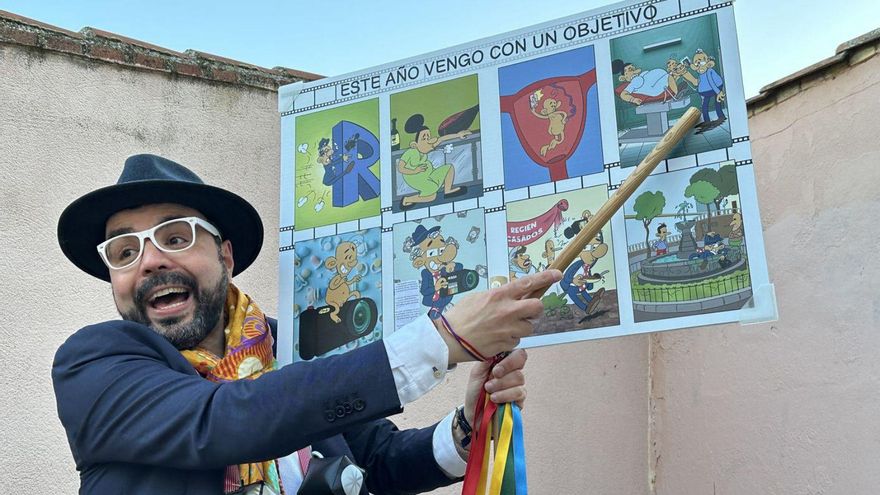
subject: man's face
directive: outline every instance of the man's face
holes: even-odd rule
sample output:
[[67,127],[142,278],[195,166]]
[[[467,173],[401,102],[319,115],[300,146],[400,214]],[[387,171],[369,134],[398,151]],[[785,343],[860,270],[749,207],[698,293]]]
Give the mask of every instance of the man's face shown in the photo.
[[[179,349],[192,348],[204,339],[215,328],[224,324],[223,319],[228,280],[233,268],[232,247],[228,240],[218,246],[211,234],[197,227],[195,243],[185,251],[169,253],[158,250],[149,239],[145,239],[141,258],[132,266],[119,270],[110,270],[112,291],[118,311],[124,319],[144,324],[165,337]],[[105,229],[106,239],[127,232],[139,232],[171,219],[192,216],[204,218],[197,210],[174,204],[156,204],[118,212],[108,219]]]
[[667,227],[663,226],[665,227],[660,227],[658,234],[658,237],[662,238],[660,239],[664,239],[666,238],[668,234]]

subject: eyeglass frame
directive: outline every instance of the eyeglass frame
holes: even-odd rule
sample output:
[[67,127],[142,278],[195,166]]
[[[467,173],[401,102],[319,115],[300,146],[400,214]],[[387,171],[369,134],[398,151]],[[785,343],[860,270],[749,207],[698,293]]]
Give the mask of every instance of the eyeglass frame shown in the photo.
[[[187,250],[195,245],[197,238],[196,227],[201,227],[210,234],[222,241],[222,237],[218,229],[210,223],[202,218],[190,216],[172,219],[161,223],[151,228],[139,232],[123,233],[106,240],[97,245],[97,250],[102,260],[110,270],[123,270],[131,267],[137,263],[142,257],[145,247],[145,239],[149,239],[156,248],[161,251],[167,253],[179,253]],[[181,221],[188,223],[191,227],[193,234],[193,240],[189,245],[181,249],[167,249],[162,247],[160,243],[155,240],[154,235],[157,230],[169,224]],[[130,263],[121,267],[116,267],[112,266],[107,257],[106,248],[113,241],[126,236],[136,236],[139,241],[139,249],[137,257]]]

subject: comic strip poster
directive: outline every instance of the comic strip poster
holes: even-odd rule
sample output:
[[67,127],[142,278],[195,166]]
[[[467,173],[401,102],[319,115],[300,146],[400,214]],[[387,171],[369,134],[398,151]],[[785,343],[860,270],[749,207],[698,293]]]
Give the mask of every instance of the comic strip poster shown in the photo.
[[[732,2],[643,0],[629,1],[431,53],[331,78],[279,88],[282,137],[280,255],[279,359],[283,362],[316,359],[375,342],[421,318],[438,318],[470,295],[552,267],[562,270],[564,277],[540,298],[545,312],[535,323],[535,334],[520,343],[530,347],[722,323],[765,321],[775,316],[775,303],[766,265]],[[559,266],[558,256],[690,106],[701,111],[700,122],[567,266]]]

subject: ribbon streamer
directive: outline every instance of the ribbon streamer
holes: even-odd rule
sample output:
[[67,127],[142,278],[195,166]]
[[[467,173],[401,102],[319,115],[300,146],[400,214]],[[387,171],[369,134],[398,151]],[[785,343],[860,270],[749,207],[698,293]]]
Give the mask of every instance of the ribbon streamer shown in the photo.
[[[498,405],[491,401],[484,387],[476,404],[474,418],[479,421],[474,427],[472,449],[468,461],[461,495],[527,495],[527,487],[522,420],[519,407],[513,403]],[[494,451],[494,465],[491,460],[492,428],[496,413],[501,417],[501,425]],[[493,361],[493,365],[500,361],[501,357],[496,357]],[[491,479],[488,477],[491,463]]]

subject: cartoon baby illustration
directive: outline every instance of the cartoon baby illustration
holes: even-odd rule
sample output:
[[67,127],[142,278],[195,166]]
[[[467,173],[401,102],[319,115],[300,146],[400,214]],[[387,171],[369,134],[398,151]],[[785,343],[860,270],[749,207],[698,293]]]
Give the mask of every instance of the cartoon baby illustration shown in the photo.
[[327,269],[336,272],[329,282],[325,297],[326,304],[331,306],[332,310],[329,316],[333,322],[340,323],[341,319],[338,315],[341,307],[347,300],[362,297],[358,290],[351,291],[349,286],[361,280],[362,276],[358,274],[350,279],[346,278],[358,263],[356,244],[344,240],[336,248],[335,255],[326,259],[324,263]]
[[[530,97],[530,109],[533,115],[541,119],[549,120],[548,132],[551,137],[551,141],[547,144],[541,147],[539,154],[544,157],[548,151],[553,149],[564,141],[565,137],[565,127],[570,114],[573,115],[574,109],[573,105],[570,105],[572,99],[563,90],[551,87],[537,90]],[[563,98],[567,98],[567,102],[562,101]],[[568,111],[564,111],[563,107],[568,108]],[[547,95],[543,94],[547,89]],[[539,103],[541,108],[537,110]]]
[[421,275],[420,291],[423,297],[422,304],[429,308],[429,317],[437,320],[451,300],[453,296],[449,294],[447,276],[452,273],[463,269],[463,265],[454,261],[458,252],[457,242],[445,240],[440,231],[440,226],[435,226],[429,229],[419,224],[411,236],[413,245],[410,256],[414,269],[422,268]]
[[608,253],[608,245],[604,243],[603,235],[601,230],[585,247],[577,259],[565,272],[559,285],[579,309],[583,310],[586,316],[582,318],[581,322],[590,319],[594,314],[605,291],[604,286],[591,294],[589,291],[593,289],[595,284],[602,280],[602,275],[592,273],[592,269],[600,259]]

